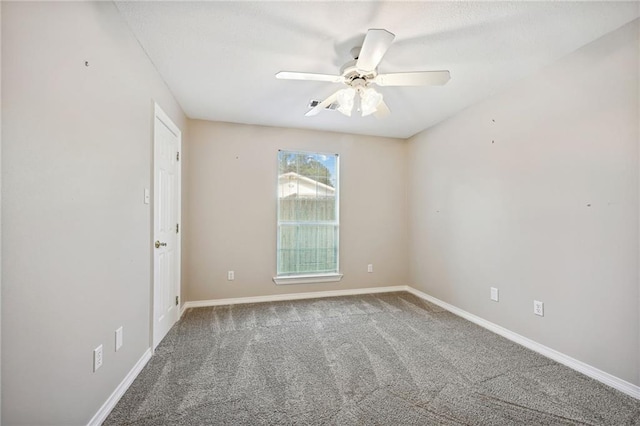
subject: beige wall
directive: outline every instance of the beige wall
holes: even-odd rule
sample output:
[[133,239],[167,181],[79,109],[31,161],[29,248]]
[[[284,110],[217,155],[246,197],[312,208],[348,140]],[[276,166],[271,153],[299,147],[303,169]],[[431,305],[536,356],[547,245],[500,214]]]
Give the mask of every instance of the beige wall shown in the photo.
[[[639,114],[638,103],[639,53],[638,20],[588,45],[500,95],[472,107],[454,117],[410,139],[409,150],[411,284],[422,291],[637,385],[640,385],[638,245],[638,170]],[[534,298],[545,302],[545,318],[532,314]],[[488,300],[491,285],[500,288],[500,303]]]
[[[186,244],[189,255],[184,266],[189,271],[187,300],[202,300],[313,291],[361,288],[407,284],[406,142],[394,139],[200,121],[189,121],[189,164],[184,176],[188,193]],[[276,265],[276,197],[278,149],[303,150],[340,154],[340,212],[341,218],[340,251],[340,268],[345,277],[340,283],[296,285],[275,285],[272,280]],[[235,281],[226,281],[227,270],[235,270]],[[374,264],[374,274],[367,273],[368,263]]]
[[[143,203],[143,189],[151,186],[153,99],[184,129],[186,118],[111,2],[2,3],[2,314],[2,423],[8,425],[86,425],[150,345],[149,329],[151,286],[151,207]],[[94,374],[92,370],[92,350],[100,344],[104,346],[104,366]],[[124,345],[118,353],[114,352],[114,330],[124,325]]]

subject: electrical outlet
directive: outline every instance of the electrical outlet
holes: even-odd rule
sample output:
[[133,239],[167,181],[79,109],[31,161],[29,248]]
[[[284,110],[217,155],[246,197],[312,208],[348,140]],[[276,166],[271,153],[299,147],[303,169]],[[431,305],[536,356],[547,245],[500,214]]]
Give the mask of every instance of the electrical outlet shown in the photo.
[[544,303],[540,301],[534,300],[534,314],[541,316],[544,316]]
[[102,365],[103,361],[103,347],[104,346],[100,345],[98,347],[94,349],[93,354],[93,370],[94,372],[98,370]]
[[493,287],[491,287],[491,291],[490,296],[491,300],[498,302],[499,300],[499,291],[497,288]]
[[123,328],[121,325],[115,332],[115,350],[116,352],[122,347],[123,343]]
[[373,264],[368,264],[367,268],[367,272],[369,273],[373,273]]
[[228,271],[228,273],[227,277],[228,281],[232,281],[236,278],[235,277],[234,271]]

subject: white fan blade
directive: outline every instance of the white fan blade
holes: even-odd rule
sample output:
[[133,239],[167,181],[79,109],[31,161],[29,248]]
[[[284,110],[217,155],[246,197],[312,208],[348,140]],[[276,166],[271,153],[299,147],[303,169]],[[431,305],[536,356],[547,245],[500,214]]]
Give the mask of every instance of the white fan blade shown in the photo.
[[306,113],[305,116],[314,116],[331,104],[337,100],[337,95],[339,91],[337,91],[331,95]]
[[312,73],[281,71],[276,74],[276,78],[280,79],[295,80],[320,81],[330,82],[335,83],[340,83],[344,81],[344,78],[340,75],[333,75]]
[[356,68],[366,71],[373,71],[375,70],[393,41],[395,37],[395,35],[384,29],[369,29],[362,46],[356,63]]
[[378,118],[376,119],[381,119],[386,117],[390,115],[390,110],[384,101],[383,99],[378,105],[375,113],[373,113],[374,117]]
[[436,85],[442,85],[446,83],[450,80],[450,75],[449,71],[424,71],[420,72],[411,72],[401,73],[379,74],[373,80],[374,83],[382,86],[413,86]]

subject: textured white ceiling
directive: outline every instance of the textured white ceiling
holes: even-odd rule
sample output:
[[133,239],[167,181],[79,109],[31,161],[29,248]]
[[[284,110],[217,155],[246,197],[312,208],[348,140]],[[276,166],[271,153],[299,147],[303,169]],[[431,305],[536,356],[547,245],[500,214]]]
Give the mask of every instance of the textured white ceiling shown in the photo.
[[[406,138],[509,86],[586,44],[640,16],[640,3],[634,2],[398,2],[116,2],[117,6],[189,118]],[[305,117],[310,99],[323,99],[340,87],[331,83],[277,80],[273,74],[282,70],[339,74],[340,67],[350,59],[349,49],[360,45],[368,28],[385,28],[397,36],[379,67],[379,72],[393,72],[449,69],[452,78],[446,85],[437,87],[378,87],[393,114],[380,121],[372,117],[344,116],[336,111],[325,111],[314,117]]]

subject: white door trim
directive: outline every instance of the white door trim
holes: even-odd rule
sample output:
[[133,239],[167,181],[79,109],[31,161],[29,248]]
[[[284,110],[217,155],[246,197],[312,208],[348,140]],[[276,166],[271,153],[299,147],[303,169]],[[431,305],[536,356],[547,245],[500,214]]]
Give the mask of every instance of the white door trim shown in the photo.
[[[151,248],[151,274],[152,278],[150,320],[150,336],[151,350],[154,351],[160,341],[155,341],[155,294],[156,287],[155,282],[155,257],[154,252],[155,224],[154,199],[151,204],[152,208],[151,219],[151,239],[149,243]],[[155,130],[155,121],[157,119],[163,123],[178,139],[178,152],[182,155],[182,132],[173,122],[170,118],[161,108],[158,104],[154,102],[154,110],[153,127]],[[179,305],[176,310],[177,312],[176,321],[179,320],[180,305],[182,305],[181,294],[181,240],[182,230],[181,228],[176,236],[177,242],[176,252],[177,252],[176,266],[177,272],[176,293],[179,298]],[[177,222],[182,228],[181,213],[181,193],[182,157],[177,163],[177,192],[176,201],[178,205],[176,214]],[[152,162],[152,185],[151,194],[155,194],[155,158]],[[155,131],[154,129],[153,143],[155,147]],[[155,157],[155,149],[152,149]]]

